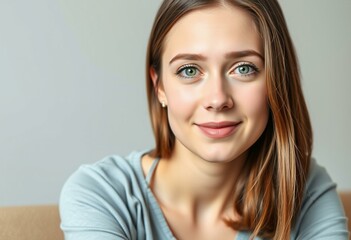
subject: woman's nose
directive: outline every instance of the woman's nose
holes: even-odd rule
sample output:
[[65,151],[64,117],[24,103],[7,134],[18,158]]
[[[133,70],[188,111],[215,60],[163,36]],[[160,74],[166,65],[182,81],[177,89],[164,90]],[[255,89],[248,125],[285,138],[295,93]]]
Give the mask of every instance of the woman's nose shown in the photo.
[[204,94],[203,98],[204,102],[204,108],[205,108],[210,111],[222,111],[227,110],[233,108],[234,104],[233,97],[232,99],[231,89],[227,80],[223,77],[218,76],[218,77],[213,78],[208,80],[206,84],[206,89],[204,90]]

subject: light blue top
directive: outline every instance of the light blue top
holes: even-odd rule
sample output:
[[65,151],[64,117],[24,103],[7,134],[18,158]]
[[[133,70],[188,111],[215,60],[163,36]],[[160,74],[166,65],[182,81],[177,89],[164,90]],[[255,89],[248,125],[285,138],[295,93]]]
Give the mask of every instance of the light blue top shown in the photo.
[[[81,166],[66,182],[61,192],[60,203],[61,227],[64,232],[66,240],[110,240],[123,239],[132,240],[137,239],[144,240],[160,240],[175,239],[153,194],[149,187],[148,182],[158,161],[151,167],[149,174],[145,178],[141,165],[141,158],[146,151],[132,153],[126,157],[110,156],[94,164]],[[301,210],[291,234],[291,239],[309,240],[313,239],[348,240],[348,235],[345,216],[340,201],[336,192],[336,186],[331,180],[324,168],[319,167],[313,159]],[[235,240],[249,240],[249,233],[239,232]]]

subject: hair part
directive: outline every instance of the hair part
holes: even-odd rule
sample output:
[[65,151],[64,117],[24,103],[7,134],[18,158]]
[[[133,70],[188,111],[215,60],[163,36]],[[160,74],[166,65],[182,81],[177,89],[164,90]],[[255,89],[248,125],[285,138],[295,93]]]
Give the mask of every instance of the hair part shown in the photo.
[[[244,168],[236,184],[234,205],[236,212],[240,215],[240,219],[236,221],[228,219],[227,224],[237,230],[248,230],[253,232],[251,237],[260,236],[275,239],[289,239],[290,232],[302,203],[302,199],[310,162],[312,147],[312,130],[309,116],[301,87],[299,68],[295,51],[281,8],[276,0],[165,0],[160,7],[155,19],[150,36],[147,52],[146,67],[147,92],[149,111],[156,144],[155,150],[150,155],[166,158],[170,157],[175,143],[175,137],[169,126],[167,113],[167,109],[161,107],[157,97],[157,89],[162,86],[161,74],[162,70],[162,56],[166,35],[172,27],[181,17],[190,12],[201,8],[217,6],[224,4],[240,8],[251,16],[261,37],[264,51],[267,92],[270,115],[266,128],[258,140],[250,147],[248,157],[245,163]],[[157,82],[153,83],[150,76],[150,68],[154,69],[158,76]]]

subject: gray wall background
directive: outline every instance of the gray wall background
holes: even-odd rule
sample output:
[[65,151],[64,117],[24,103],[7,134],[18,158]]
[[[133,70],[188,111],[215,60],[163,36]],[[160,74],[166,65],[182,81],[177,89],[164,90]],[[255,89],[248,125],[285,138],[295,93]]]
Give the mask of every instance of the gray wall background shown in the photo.
[[[61,187],[70,174],[82,164],[94,162],[109,154],[126,154],[133,150],[153,147],[153,139],[147,112],[144,78],[145,51],[151,24],[160,0],[101,0],[0,0],[0,205],[57,203]],[[340,189],[351,189],[351,143],[350,139],[351,97],[349,93],[351,89],[350,61],[351,51],[351,0],[345,0],[284,0],[280,0],[300,59],[304,90],[313,122],[315,139],[314,154],[320,164],[326,167]]]

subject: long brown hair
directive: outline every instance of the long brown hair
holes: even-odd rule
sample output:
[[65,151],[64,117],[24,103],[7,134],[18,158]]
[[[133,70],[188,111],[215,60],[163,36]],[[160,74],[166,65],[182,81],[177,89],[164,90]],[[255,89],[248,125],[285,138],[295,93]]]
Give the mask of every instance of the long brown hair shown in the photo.
[[[226,4],[238,7],[248,13],[254,21],[263,43],[268,101],[270,109],[270,116],[265,130],[255,144],[250,147],[248,157],[243,170],[236,184],[234,205],[236,212],[241,216],[239,221],[227,220],[228,225],[238,230],[247,230],[252,232],[252,237],[259,236],[275,239],[289,239],[290,232],[300,208],[309,167],[312,148],[312,130],[308,112],[301,88],[299,68],[296,55],[281,8],[276,0],[165,0],[160,7],[155,19],[150,36],[147,52],[146,75],[147,92],[150,116],[155,137],[156,146],[151,155],[166,158],[170,156],[174,147],[175,137],[168,124],[167,111],[161,107],[157,97],[157,88],[162,84],[161,73],[162,69],[161,62],[164,40],[168,32],[180,17],[193,10]],[[155,70],[159,78],[154,86],[149,72],[151,67]]]

